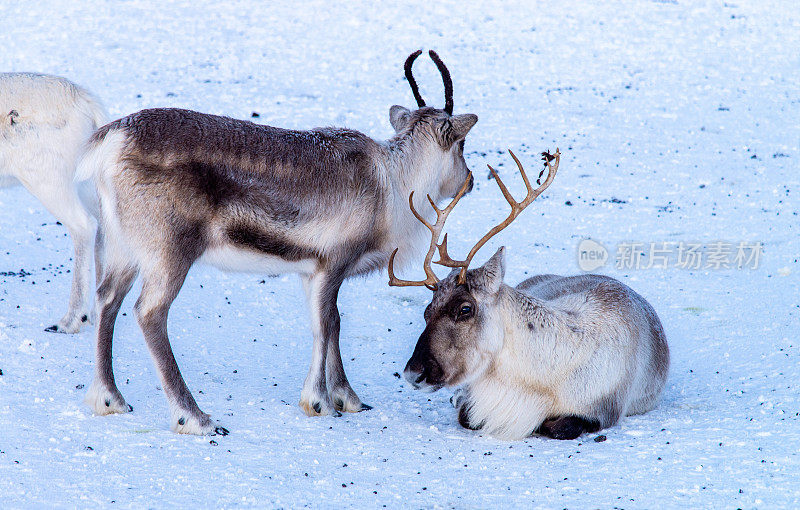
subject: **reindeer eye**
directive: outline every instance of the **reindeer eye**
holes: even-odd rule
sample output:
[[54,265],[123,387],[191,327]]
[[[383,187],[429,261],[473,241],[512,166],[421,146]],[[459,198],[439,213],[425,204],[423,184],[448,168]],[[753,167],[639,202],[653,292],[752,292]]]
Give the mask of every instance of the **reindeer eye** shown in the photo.
[[471,303],[466,302],[462,303],[458,310],[456,319],[465,319],[471,317],[473,312],[473,308]]

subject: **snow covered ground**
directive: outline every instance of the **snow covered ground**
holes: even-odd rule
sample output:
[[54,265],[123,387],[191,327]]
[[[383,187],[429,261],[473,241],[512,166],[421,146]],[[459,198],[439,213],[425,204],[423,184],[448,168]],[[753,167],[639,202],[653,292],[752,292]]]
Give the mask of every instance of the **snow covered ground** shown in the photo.
[[[352,385],[373,411],[335,418],[306,418],[296,406],[310,357],[310,333],[299,280],[194,268],[171,312],[171,340],[183,373],[201,407],[232,430],[228,438],[185,437],[168,431],[165,400],[127,299],[117,323],[115,357],[117,381],[135,413],[95,418],[81,402],[92,375],[93,331],[67,337],[42,331],[64,312],[70,282],[71,244],[65,230],[21,189],[0,189],[0,502],[4,508],[55,507],[317,507],[772,508],[800,506],[800,392],[798,386],[800,295],[800,9],[795,1],[736,1],[486,2],[473,6],[461,2],[345,3],[169,2],[0,2],[0,69],[63,74],[99,94],[115,117],[152,106],[178,106],[254,120],[282,127],[348,126],[380,138],[389,137],[388,108],[414,101],[401,72],[406,55],[417,48],[436,48],[454,75],[456,113],[474,112],[481,118],[467,141],[468,162],[478,177],[476,190],[462,201],[449,220],[451,254],[461,253],[506,213],[506,205],[484,168],[490,162],[522,193],[505,148],[512,148],[530,168],[538,168],[538,152],[559,146],[564,156],[554,185],[476,258],[484,260],[501,244],[508,246],[509,284],[535,273],[577,273],[577,243],[589,237],[609,248],[609,263],[598,271],[621,279],[650,300],[662,317],[674,359],[662,404],[650,414],[626,418],[616,427],[570,442],[535,438],[509,444],[458,428],[447,389],[433,395],[416,393],[398,377],[423,326],[427,289],[388,288],[385,273],[347,282],[340,297],[343,357]],[[669,242],[672,267],[679,242],[711,244],[720,241],[739,243],[764,243],[758,269],[615,268],[618,246]],[[442,105],[441,82],[431,61],[419,59],[418,80],[429,103]]]

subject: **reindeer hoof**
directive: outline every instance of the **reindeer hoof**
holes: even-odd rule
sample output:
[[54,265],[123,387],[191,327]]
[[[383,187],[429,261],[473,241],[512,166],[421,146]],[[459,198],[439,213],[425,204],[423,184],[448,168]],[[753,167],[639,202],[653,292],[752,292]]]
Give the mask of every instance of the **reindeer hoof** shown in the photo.
[[571,440],[576,438],[585,432],[595,432],[600,429],[600,422],[594,419],[570,415],[552,418],[545,420],[534,432],[540,435],[554,439],[561,440]]
[[85,398],[85,402],[92,410],[97,415],[122,414],[133,411],[131,406],[126,403],[124,399],[118,391],[111,391],[105,388],[102,384],[94,382],[91,386]]
[[353,413],[357,413],[372,408],[370,406],[363,404],[359,398],[352,389],[348,387],[342,387],[331,390],[330,395],[331,399],[334,403],[334,407],[337,411]]
[[330,404],[326,405],[321,401],[316,401],[312,403],[306,400],[301,400],[299,404],[300,407],[305,414],[310,417],[317,416],[323,416],[330,415],[338,418],[342,414]]
[[195,435],[226,435],[229,433],[227,429],[215,423],[211,420],[209,415],[201,412],[197,415],[187,410],[175,410],[173,416],[173,421],[177,415],[179,417],[173,423],[172,430],[177,433]]
[[374,407],[367,404],[362,403],[360,411],[366,411],[374,409],[372,408]]
[[70,316],[66,316],[60,320],[57,324],[52,325],[44,329],[45,332],[60,333],[71,334],[79,332],[83,326],[91,323],[91,318],[89,314],[78,314],[74,315],[70,314]]
[[450,399],[450,402],[453,407],[457,409],[461,407],[463,403],[467,401],[467,396],[466,391],[462,388],[457,388],[454,392]]

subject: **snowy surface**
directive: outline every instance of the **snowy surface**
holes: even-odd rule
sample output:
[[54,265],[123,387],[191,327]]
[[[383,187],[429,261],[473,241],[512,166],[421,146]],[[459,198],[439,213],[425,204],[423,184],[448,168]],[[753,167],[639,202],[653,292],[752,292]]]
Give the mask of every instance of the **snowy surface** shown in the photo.
[[[795,1],[676,1],[483,3],[480,8],[445,2],[412,2],[375,9],[372,2],[348,2],[337,7],[322,1],[289,6],[252,2],[1,2],[0,70],[58,73],[94,90],[115,117],[152,106],[178,106],[254,120],[282,127],[348,126],[382,139],[391,135],[387,111],[392,104],[413,105],[401,68],[405,55],[420,47],[437,49],[454,75],[456,113],[474,112],[481,118],[467,141],[468,162],[479,178],[477,189],[460,203],[450,220],[451,253],[461,253],[507,211],[485,168],[490,162],[521,192],[505,149],[511,147],[530,168],[538,168],[537,152],[559,146],[564,156],[555,184],[477,258],[485,260],[500,243],[508,246],[509,284],[536,273],[577,273],[577,244],[588,236],[607,246],[612,260],[600,271],[619,278],[651,301],[663,320],[672,352],[673,366],[661,406],[647,415],[626,418],[595,443],[596,434],[565,442],[536,438],[508,444],[458,428],[447,390],[431,395],[414,392],[398,377],[422,328],[428,290],[388,288],[385,273],[347,282],[341,295],[343,356],[352,385],[373,411],[336,418],[306,418],[296,406],[310,357],[311,334],[297,277],[270,278],[194,267],[170,314],[171,340],[182,370],[201,407],[232,430],[227,438],[180,437],[168,430],[165,400],[131,309],[135,290],[123,306],[116,330],[115,367],[120,387],[135,413],[95,418],[81,402],[92,376],[93,332],[64,337],[41,331],[64,313],[70,281],[71,244],[65,230],[20,188],[0,190],[0,497],[2,507],[326,507],[769,508],[800,506],[800,392],[798,388],[800,293],[800,9]],[[764,252],[758,270],[616,269],[613,261],[618,242],[716,242],[763,242]],[[416,74],[428,103],[442,105],[440,80],[431,62],[422,58]]]

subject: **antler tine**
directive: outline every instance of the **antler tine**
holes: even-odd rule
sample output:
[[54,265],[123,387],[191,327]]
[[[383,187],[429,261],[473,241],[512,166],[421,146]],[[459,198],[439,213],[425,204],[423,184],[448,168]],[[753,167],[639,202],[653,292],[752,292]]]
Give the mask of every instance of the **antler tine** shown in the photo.
[[[542,183],[540,187],[535,190],[531,199],[530,200],[531,202],[541,194],[553,181],[558,170],[560,159],[560,152],[557,147],[554,155],[550,155],[549,153],[544,153],[551,157],[544,163],[548,169],[548,174],[544,183]],[[555,163],[551,164],[554,159]]]
[[435,274],[433,280],[429,277],[421,281],[410,281],[397,278],[394,273],[393,267],[394,259],[399,249],[397,247],[391,254],[388,265],[389,283],[390,286],[420,286],[424,285],[429,288],[435,285],[439,280],[435,278]]
[[530,192],[531,188],[531,184],[530,183],[527,175],[520,161],[516,156],[511,149],[507,150],[515,162],[518,168],[527,190]]
[[[423,267],[426,276],[426,280],[415,281],[403,280],[396,277],[393,270],[393,263],[398,249],[394,250],[390,257],[388,266],[389,280],[389,286],[425,286],[431,290],[435,290],[435,286],[439,281],[432,269],[431,264],[434,254],[438,249],[441,255],[441,245],[437,244],[440,235],[449,214],[466,192],[472,176],[470,171],[467,177],[458,192],[448,206],[443,209],[438,209],[430,196],[427,197],[437,215],[437,221],[432,225],[421,216],[414,207],[413,202],[413,191],[409,197],[409,205],[411,210],[415,217],[427,227],[431,231],[432,237],[431,244],[424,260]],[[443,243],[446,252],[446,235]]]
[[456,268],[457,267],[462,267],[465,261],[458,261],[451,258],[448,253],[447,244],[447,233],[445,233],[442,243],[438,245],[439,259],[440,260],[433,262],[446,267]]
[[509,150],[512,157],[517,164],[528,192],[525,198],[520,202],[516,201],[493,168],[489,167],[502,193],[511,207],[511,211],[506,219],[494,227],[476,243],[470,251],[464,261],[453,261],[448,255],[446,260],[446,244],[443,255],[440,247],[440,263],[449,267],[461,267],[458,280],[458,284],[464,284],[466,280],[466,271],[472,259],[477,252],[487,241],[506,227],[531,203],[551,184],[557,172],[560,160],[560,153],[557,147],[554,157],[555,162],[552,166],[549,160],[545,163],[548,169],[548,174],[544,183],[536,189],[532,188],[523,167],[517,157]]
[[432,232],[434,231],[434,225],[432,225],[422,216],[417,212],[413,204],[413,198],[414,192],[412,191],[409,196],[409,206],[411,211],[416,218]]
[[[556,152],[551,159],[544,162],[548,169],[548,174],[545,182],[536,189],[532,189],[525,172],[521,164],[514,154],[509,149],[509,152],[516,162],[528,190],[528,193],[525,199],[519,203],[521,207],[520,211],[523,209],[538,197],[552,182],[558,169],[558,167],[560,160],[560,153],[557,147]],[[550,161],[555,160],[555,164],[551,165]]]
[[437,220],[443,211],[438,208],[435,203],[432,199],[430,195],[426,195],[427,199],[431,206],[433,208],[437,215]]
[[504,197],[511,206],[515,207],[518,203],[505,185],[494,168],[489,165],[487,165],[494,178]]
[[412,67],[415,60],[422,52],[421,48],[409,55],[406,60],[404,66],[405,77],[409,83],[411,89],[418,106],[419,108],[426,106],[426,104],[419,91],[418,86],[413,76]]
[[444,111],[452,116],[453,110],[453,83],[449,71],[437,53],[433,50],[429,50],[429,55],[437,67],[443,79],[445,102]]

